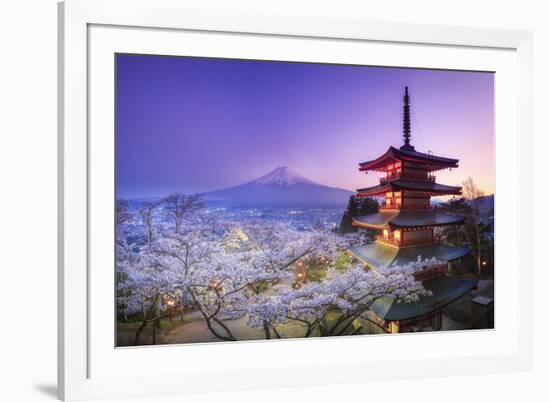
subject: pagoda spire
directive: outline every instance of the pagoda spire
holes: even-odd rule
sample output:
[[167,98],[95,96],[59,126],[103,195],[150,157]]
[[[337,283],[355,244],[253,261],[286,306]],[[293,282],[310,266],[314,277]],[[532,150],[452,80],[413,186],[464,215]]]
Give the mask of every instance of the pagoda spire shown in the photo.
[[410,116],[410,107],[409,105],[410,99],[407,86],[405,86],[405,92],[403,100],[404,103],[403,108],[403,132],[404,144],[400,149],[407,150],[414,150],[414,146],[410,144],[411,131]]

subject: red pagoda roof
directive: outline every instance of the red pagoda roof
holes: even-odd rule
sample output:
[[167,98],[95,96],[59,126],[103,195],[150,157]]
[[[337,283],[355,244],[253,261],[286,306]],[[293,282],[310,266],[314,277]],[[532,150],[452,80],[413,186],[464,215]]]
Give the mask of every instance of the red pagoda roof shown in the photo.
[[458,186],[450,186],[428,181],[418,181],[397,179],[375,186],[366,188],[358,189],[357,192],[359,196],[372,196],[382,194],[391,191],[398,191],[405,190],[421,192],[425,192],[434,195],[461,195],[461,191],[462,187]]
[[373,160],[360,163],[360,171],[379,170],[384,170],[387,165],[397,161],[408,161],[425,164],[429,171],[434,171],[449,168],[458,168],[458,159],[449,158],[432,155],[415,151],[413,146],[406,147],[404,146],[399,149],[392,146],[390,146],[384,154]]

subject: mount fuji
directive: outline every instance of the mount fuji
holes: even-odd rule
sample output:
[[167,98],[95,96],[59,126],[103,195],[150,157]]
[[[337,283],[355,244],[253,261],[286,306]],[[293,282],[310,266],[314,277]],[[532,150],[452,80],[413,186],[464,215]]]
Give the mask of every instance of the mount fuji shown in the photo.
[[279,167],[265,175],[244,184],[211,192],[204,194],[204,200],[208,205],[230,207],[270,207],[281,208],[296,207],[319,208],[334,208],[345,207],[352,192],[347,190],[326,186],[315,182],[295,172],[287,167]]

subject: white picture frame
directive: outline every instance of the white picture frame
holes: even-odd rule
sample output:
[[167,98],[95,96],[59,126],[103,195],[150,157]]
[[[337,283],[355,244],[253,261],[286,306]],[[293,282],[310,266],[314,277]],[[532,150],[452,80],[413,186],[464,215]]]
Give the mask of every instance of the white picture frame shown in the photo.
[[[178,0],[70,0],[59,4],[59,232],[58,390],[60,398],[66,400],[156,396],[185,393],[364,381],[529,370],[532,362],[531,305],[532,252],[531,169],[531,79],[532,38],[530,32],[472,28],[373,22],[361,20],[326,20],[304,17],[263,14],[243,14],[186,7]],[[331,46],[330,60],[345,62],[353,47],[367,45],[379,48],[380,64],[405,63],[398,58],[412,49],[426,57],[405,61],[407,66],[474,69],[478,66],[494,70],[501,79],[496,84],[496,131],[497,187],[499,191],[496,208],[497,233],[496,261],[503,273],[497,285],[496,330],[487,334],[479,331],[455,333],[423,341],[423,335],[402,335],[395,337],[363,337],[265,342],[246,342],[228,345],[195,345],[117,350],[112,346],[96,341],[107,324],[99,324],[94,317],[101,305],[93,295],[98,291],[90,268],[96,259],[90,247],[96,215],[102,211],[94,206],[98,191],[90,191],[94,178],[112,171],[112,165],[105,163],[102,171],[97,169],[97,160],[108,160],[96,146],[111,137],[97,128],[112,128],[108,116],[90,109],[98,100],[109,102],[109,91],[103,92],[98,84],[111,70],[95,73],[108,65],[108,55],[122,49],[176,53],[186,34],[199,47],[208,45],[198,39],[202,35],[242,37],[270,43],[259,57],[277,51],[277,40],[320,43],[318,52],[323,52],[323,46]],[[178,372],[169,365],[149,372],[131,371],[136,358],[157,362],[179,353],[198,367]],[[371,343],[381,352],[389,341],[398,352],[392,356],[356,353],[346,360],[340,356],[339,348],[368,351]],[[198,365],[198,357],[221,354],[229,359],[242,356],[240,364]],[[506,210],[509,230],[522,236],[498,237],[498,221]],[[508,310],[509,320],[498,322],[498,302]],[[419,350],[420,345],[440,344],[441,351]],[[260,363],[246,357],[262,355],[271,357]],[[505,176],[511,185],[499,185],[499,177]],[[454,353],[444,352],[445,343],[453,345]],[[235,51],[246,52],[248,48],[238,45],[235,39]],[[477,51],[475,62],[463,55]],[[496,346],[483,352],[483,342]],[[394,54],[397,47],[404,48],[400,56]],[[506,301],[499,295],[510,294]]]

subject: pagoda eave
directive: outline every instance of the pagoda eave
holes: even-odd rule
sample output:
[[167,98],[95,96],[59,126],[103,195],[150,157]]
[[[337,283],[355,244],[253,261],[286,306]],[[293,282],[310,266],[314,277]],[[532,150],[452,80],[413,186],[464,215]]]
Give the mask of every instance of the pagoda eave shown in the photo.
[[472,250],[468,247],[452,247],[442,243],[436,243],[402,248],[396,247],[379,242],[359,246],[351,247],[348,251],[351,255],[370,267],[374,269],[382,269],[390,267],[394,265],[406,265],[412,262],[417,262],[419,255],[423,260],[434,258],[440,261],[445,262],[452,261],[461,258],[470,254]]
[[352,226],[364,228],[369,229],[382,229],[386,227],[388,225],[380,224],[372,224],[358,221],[353,218],[352,219]]
[[375,186],[356,190],[358,196],[375,196],[384,194],[390,192],[405,190],[429,194],[438,196],[447,195],[462,195],[462,188],[458,186],[448,186],[433,182],[429,182],[406,180],[398,179]]
[[459,225],[465,222],[466,217],[462,215],[448,214],[431,210],[427,211],[406,211],[397,210],[393,211],[383,211],[367,215],[352,217],[352,225],[372,229],[382,229],[386,227],[409,229],[419,229],[435,227],[442,227],[452,225]]
[[397,149],[391,145],[384,154],[373,160],[359,163],[359,171],[384,171],[387,165],[396,161],[406,161],[428,165],[428,171],[435,171],[450,168],[458,168],[458,159],[448,158],[423,153],[412,150]]
[[445,275],[423,281],[423,287],[431,292],[431,296],[422,296],[419,301],[410,303],[400,302],[394,299],[388,298],[381,298],[374,301],[370,308],[378,316],[386,321],[400,321],[414,319],[431,313],[444,307],[470,292],[477,284],[479,280],[462,278]]

